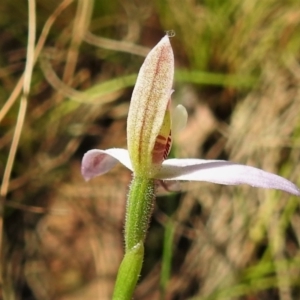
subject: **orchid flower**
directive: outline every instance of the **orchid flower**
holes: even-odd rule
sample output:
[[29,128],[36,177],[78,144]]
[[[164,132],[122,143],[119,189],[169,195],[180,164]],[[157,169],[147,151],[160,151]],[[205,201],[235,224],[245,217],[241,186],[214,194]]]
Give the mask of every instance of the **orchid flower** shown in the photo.
[[134,173],[138,177],[145,177],[167,181],[203,181],[227,185],[248,184],[255,187],[274,189],[285,191],[300,197],[300,191],[298,187],[286,179],[279,176],[253,167],[222,160],[184,159],[166,159],[171,148],[172,134],[172,126],[186,123],[186,112],[183,106],[178,106],[175,111],[177,119],[171,118],[171,99],[174,68],[174,57],[168,36],[165,36],[148,55],[140,70],[131,100],[127,123],[127,130],[128,150],[123,149],[91,150],[84,155],[82,162],[82,176],[87,180],[107,172],[119,161]]
[[174,57],[168,36],[165,36],[148,54],[139,72],[136,84],[134,88],[130,105],[127,123],[127,134],[128,150],[115,148],[104,150],[91,150],[85,153],[82,162],[82,174],[86,181],[107,172],[119,162],[125,166],[133,172],[133,179],[129,191],[126,210],[125,235],[125,254],[118,273],[113,299],[131,299],[136,284],[141,270],[144,252],[144,242],[151,215],[157,182],[161,182],[167,188],[172,182],[180,180],[189,181],[204,181],[221,184],[230,185],[248,184],[255,187],[278,189],[295,195],[300,196],[300,191],[296,185],[284,178],[253,167],[222,160],[182,159],[167,159],[172,143],[172,134],[186,124],[187,114],[185,108],[180,105],[172,112],[171,107],[171,99],[174,70]]

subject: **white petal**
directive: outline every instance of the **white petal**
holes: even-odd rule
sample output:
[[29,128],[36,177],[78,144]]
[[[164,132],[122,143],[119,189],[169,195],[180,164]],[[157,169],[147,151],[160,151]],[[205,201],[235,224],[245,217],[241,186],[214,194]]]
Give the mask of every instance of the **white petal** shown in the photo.
[[175,135],[183,129],[184,129],[187,123],[188,118],[188,114],[186,108],[182,105],[179,104],[174,110],[172,114],[172,134]]
[[255,187],[267,188],[272,189],[276,189],[288,192],[292,194],[300,196],[300,190],[296,185],[284,178],[274,174],[249,166],[237,164],[227,161],[192,159],[169,159],[164,162],[160,171],[156,176],[157,179],[170,180],[178,180],[201,181],[211,182],[220,184],[231,185],[248,184]]
[[87,181],[95,177],[103,174],[107,172],[116,165],[117,162],[119,162],[126,166],[128,169],[132,170],[132,167],[128,152],[126,149],[112,148],[113,149],[101,150],[94,149],[85,153],[82,160],[81,168],[81,172],[85,180]]

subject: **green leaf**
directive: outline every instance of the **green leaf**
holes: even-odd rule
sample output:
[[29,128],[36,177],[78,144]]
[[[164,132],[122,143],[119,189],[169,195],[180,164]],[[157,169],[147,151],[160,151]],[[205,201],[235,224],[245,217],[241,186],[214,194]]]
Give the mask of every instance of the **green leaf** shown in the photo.
[[144,253],[144,247],[142,241],[139,243],[129,251],[125,255],[119,269],[113,296],[113,300],[127,300],[132,299],[132,295],[136,286],[142,266]]

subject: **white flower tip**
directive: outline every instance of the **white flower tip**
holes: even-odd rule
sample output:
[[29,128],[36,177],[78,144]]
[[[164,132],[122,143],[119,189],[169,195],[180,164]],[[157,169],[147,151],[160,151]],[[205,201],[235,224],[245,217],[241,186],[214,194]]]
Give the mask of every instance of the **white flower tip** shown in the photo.
[[168,38],[172,37],[172,35],[166,34],[151,51],[151,52],[149,53],[154,52],[158,50],[161,51],[165,51],[167,54],[168,55],[172,56],[172,63],[174,63],[173,60],[174,59],[173,55],[173,51],[171,46],[170,39]]
[[87,182],[89,181],[94,177],[98,175],[94,175],[93,172],[92,172],[87,168],[82,165],[81,168],[81,173],[86,183]]
[[92,179],[83,175],[85,182],[91,181],[89,180]]

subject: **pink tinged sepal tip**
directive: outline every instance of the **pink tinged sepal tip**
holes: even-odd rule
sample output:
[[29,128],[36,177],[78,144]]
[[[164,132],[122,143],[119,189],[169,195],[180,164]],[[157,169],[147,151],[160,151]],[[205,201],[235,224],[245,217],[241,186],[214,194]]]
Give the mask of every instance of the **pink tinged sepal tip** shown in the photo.
[[82,175],[86,181],[88,181],[93,178],[101,175],[107,173],[111,169],[119,162],[126,166],[126,167],[132,171],[132,167],[128,151],[125,149],[115,148],[111,148],[113,149],[101,150],[94,149],[85,153],[83,157],[81,167],[81,171]]
[[298,187],[288,180],[280,176],[262,170],[254,167],[237,164],[227,161],[193,159],[169,159],[164,162],[160,171],[157,175],[157,178],[164,180],[174,180],[197,181],[203,181],[227,185],[235,185],[246,184],[255,187],[281,190],[295,195],[300,196],[300,191]]

